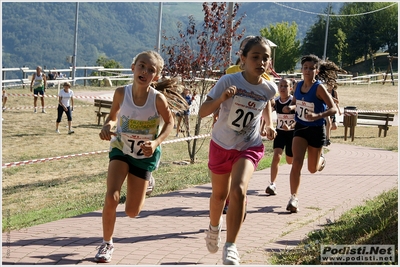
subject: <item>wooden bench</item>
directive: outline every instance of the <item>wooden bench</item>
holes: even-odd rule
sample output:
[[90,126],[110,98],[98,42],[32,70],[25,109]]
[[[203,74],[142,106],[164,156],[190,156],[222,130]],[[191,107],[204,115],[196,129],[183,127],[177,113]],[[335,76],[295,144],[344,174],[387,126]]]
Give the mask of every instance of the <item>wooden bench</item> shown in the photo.
[[[379,135],[377,136],[381,137],[381,133],[383,129],[384,135],[385,138],[389,129],[389,122],[395,121],[394,120],[394,114],[388,113],[359,112],[357,118],[357,125],[377,125],[379,129]],[[361,120],[368,120],[366,121],[359,121]]]
[[[103,124],[105,120],[105,118],[110,112],[109,110],[110,109],[112,105],[112,101],[111,100],[95,99],[94,100],[94,106],[99,108],[96,110],[95,111],[98,125],[100,125],[100,119],[103,118]],[[101,109],[104,108],[109,109],[107,110],[105,111]]]

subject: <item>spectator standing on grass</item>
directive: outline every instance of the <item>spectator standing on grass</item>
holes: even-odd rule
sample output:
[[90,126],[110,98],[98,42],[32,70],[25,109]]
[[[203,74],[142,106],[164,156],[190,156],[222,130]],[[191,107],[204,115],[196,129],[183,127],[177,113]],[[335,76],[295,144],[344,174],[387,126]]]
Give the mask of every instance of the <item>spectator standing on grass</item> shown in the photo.
[[286,106],[290,105],[292,101],[293,97],[291,94],[293,89],[293,82],[289,79],[282,79],[279,81],[278,88],[279,96],[275,98],[272,105],[277,114],[276,129],[277,135],[273,142],[273,157],[270,170],[270,183],[266,189],[265,192],[270,195],[277,195],[277,188],[275,182],[277,178],[278,173],[279,165],[284,149],[285,149],[286,161],[288,164],[292,164],[293,157],[292,148],[293,132],[296,124],[295,119],[295,110],[291,111],[290,114],[283,113],[282,109]]
[[[114,93],[112,106],[99,135],[101,140],[110,141],[109,161],[107,179],[107,188],[102,215],[103,241],[95,257],[95,262],[110,262],[114,250],[114,246],[112,238],[116,219],[116,209],[120,199],[121,188],[126,178],[127,182],[125,209],[126,214],[133,219],[138,215],[144,203],[146,191],[153,172],[158,166],[161,154],[161,143],[167,138],[173,127],[174,119],[170,108],[174,107],[179,110],[187,109],[184,99],[176,91],[177,81],[168,79],[152,86],[152,83],[158,81],[164,64],[162,57],[156,51],[146,51],[137,55],[133,60],[131,67],[134,77],[132,83],[123,87],[118,87]],[[116,125],[116,132],[111,131]]]
[[[189,117],[190,113],[190,109],[188,109],[186,110],[181,112],[177,112],[176,115],[177,119],[177,123],[176,130],[177,130],[176,137],[178,137],[180,131],[182,119],[183,119],[183,122],[186,128],[187,136],[190,136],[190,121]],[[189,107],[192,103],[193,98],[191,94],[190,95],[190,90],[187,88],[185,88],[182,93],[182,96],[186,101]]]
[[42,113],[46,113],[44,107],[44,99],[45,89],[47,86],[46,76],[43,72],[42,74],[42,70],[41,66],[37,66],[35,75],[33,74],[30,86],[31,93],[33,89],[34,99],[34,113],[38,112],[37,111],[37,99],[40,94],[41,103],[42,107]]
[[[212,129],[212,139],[210,143],[209,160],[208,166],[211,172],[212,192],[210,199],[210,223],[206,231],[206,245],[209,253],[216,253],[219,249],[221,239],[220,235],[222,227],[222,214],[226,198],[230,196],[230,207],[227,216],[227,234],[222,256],[223,264],[230,265],[239,264],[240,259],[236,246],[236,241],[245,215],[245,199],[249,181],[260,160],[264,155],[264,146],[262,142],[261,134],[271,139],[275,138],[276,133],[273,127],[271,115],[271,101],[277,90],[275,83],[263,79],[262,75],[269,66],[271,59],[271,50],[265,38],[257,36],[248,40],[240,56],[244,71],[222,76],[208,94],[206,100],[200,108],[199,113],[200,117],[206,117],[220,108],[218,118]],[[264,128],[260,129],[262,116],[265,120]]]
[[[332,115],[330,116],[325,118],[326,120],[326,141],[325,145],[328,146],[331,144],[331,140],[330,139],[332,130],[336,130],[338,126],[336,119],[336,115]],[[329,94],[331,94],[333,100],[337,108],[339,115],[341,115],[339,105],[339,103],[337,91],[337,86],[336,84],[334,85],[327,85],[327,89]]]
[[62,118],[62,114],[65,112],[67,117],[68,123],[68,134],[71,134],[75,132],[72,129],[72,113],[74,104],[74,100],[73,98],[74,94],[72,90],[70,89],[71,85],[69,82],[64,82],[63,86],[63,90],[60,90],[59,95],[59,104],[57,108],[56,130],[56,133],[60,133],[59,130],[59,122],[60,124]]
[[6,91],[3,87],[2,92],[2,111],[5,111],[6,109],[6,103],[8,98],[7,95]]
[[293,157],[292,167],[290,173],[290,187],[291,195],[288,203],[286,209],[292,213],[299,212],[298,197],[297,199],[300,182],[301,172],[305,156],[307,151],[308,167],[309,173],[314,173],[323,169],[326,163],[322,150],[326,137],[325,118],[334,115],[337,111],[335,104],[323,83],[324,82],[329,85],[336,83],[337,73],[341,70],[333,62],[320,60],[316,55],[308,55],[301,58],[301,71],[303,76],[303,80],[297,83],[292,101],[290,106],[286,106],[282,109],[284,113],[289,113],[295,110],[295,119],[296,123],[295,127],[292,147]]

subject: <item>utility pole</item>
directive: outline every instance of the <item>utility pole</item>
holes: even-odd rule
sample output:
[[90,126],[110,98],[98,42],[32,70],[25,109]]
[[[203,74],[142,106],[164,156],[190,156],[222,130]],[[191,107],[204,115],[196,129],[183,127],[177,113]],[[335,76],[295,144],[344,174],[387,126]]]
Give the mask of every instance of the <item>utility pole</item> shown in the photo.
[[73,63],[72,70],[72,85],[75,86],[76,64],[77,46],[77,42],[78,24],[78,16],[79,6],[79,2],[77,2],[76,5],[75,25],[74,45],[73,60],[72,65]]
[[159,4],[159,10],[158,23],[158,27],[157,44],[157,52],[160,53],[161,49],[160,50],[161,46],[161,32],[162,26],[161,28],[162,24],[162,8],[163,4],[161,1]]
[[323,60],[326,60],[327,44],[328,35],[329,23],[329,19],[331,11],[331,7],[332,7],[330,3],[328,3],[328,12],[326,20],[326,29],[325,38],[324,49]]

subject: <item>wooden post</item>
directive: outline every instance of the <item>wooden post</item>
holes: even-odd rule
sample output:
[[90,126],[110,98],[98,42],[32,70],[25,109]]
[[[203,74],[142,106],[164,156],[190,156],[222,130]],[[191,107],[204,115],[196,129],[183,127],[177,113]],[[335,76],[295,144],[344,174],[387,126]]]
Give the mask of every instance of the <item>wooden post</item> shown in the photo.
[[[84,76],[86,79],[87,75],[87,68],[86,70],[87,65],[85,65],[84,74]],[[86,80],[85,78],[84,81],[84,86],[86,86]]]

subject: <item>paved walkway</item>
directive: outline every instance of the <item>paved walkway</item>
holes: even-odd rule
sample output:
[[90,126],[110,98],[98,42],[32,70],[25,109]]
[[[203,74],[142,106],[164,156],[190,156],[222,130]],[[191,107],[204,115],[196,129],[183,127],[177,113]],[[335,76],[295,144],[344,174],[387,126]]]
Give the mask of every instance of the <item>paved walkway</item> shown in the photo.
[[[268,251],[274,251],[298,244],[308,232],[320,228],[329,220],[334,221],[345,211],[385,191],[398,186],[398,153],[333,143],[329,148],[330,152],[326,154],[327,164],[322,173],[310,174],[304,167],[299,195],[301,212],[291,215],[285,210],[289,195],[289,179],[290,165],[281,166],[277,182],[279,194],[275,196],[267,196],[264,192],[269,176],[270,169],[256,172],[250,182],[248,194],[248,214],[240,232],[237,244],[241,259],[241,265],[268,265]],[[205,246],[204,231],[208,224],[208,199],[211,191],[210,184],[200,186],[148,198],[140,215],[133,220],[124,215],[124,204],[118,207],[117,220],[114,239],[115,249],[111,265],[221,265],[222,250],[215,254],[209,254]],[[101,210],[76,217],[61,220],[3,234],[3,264],[72,264],[89,265],[96,264],[93,260],[97,247],[102,240]],[[224,241],[226,235],[224,222],[222,237]]]

